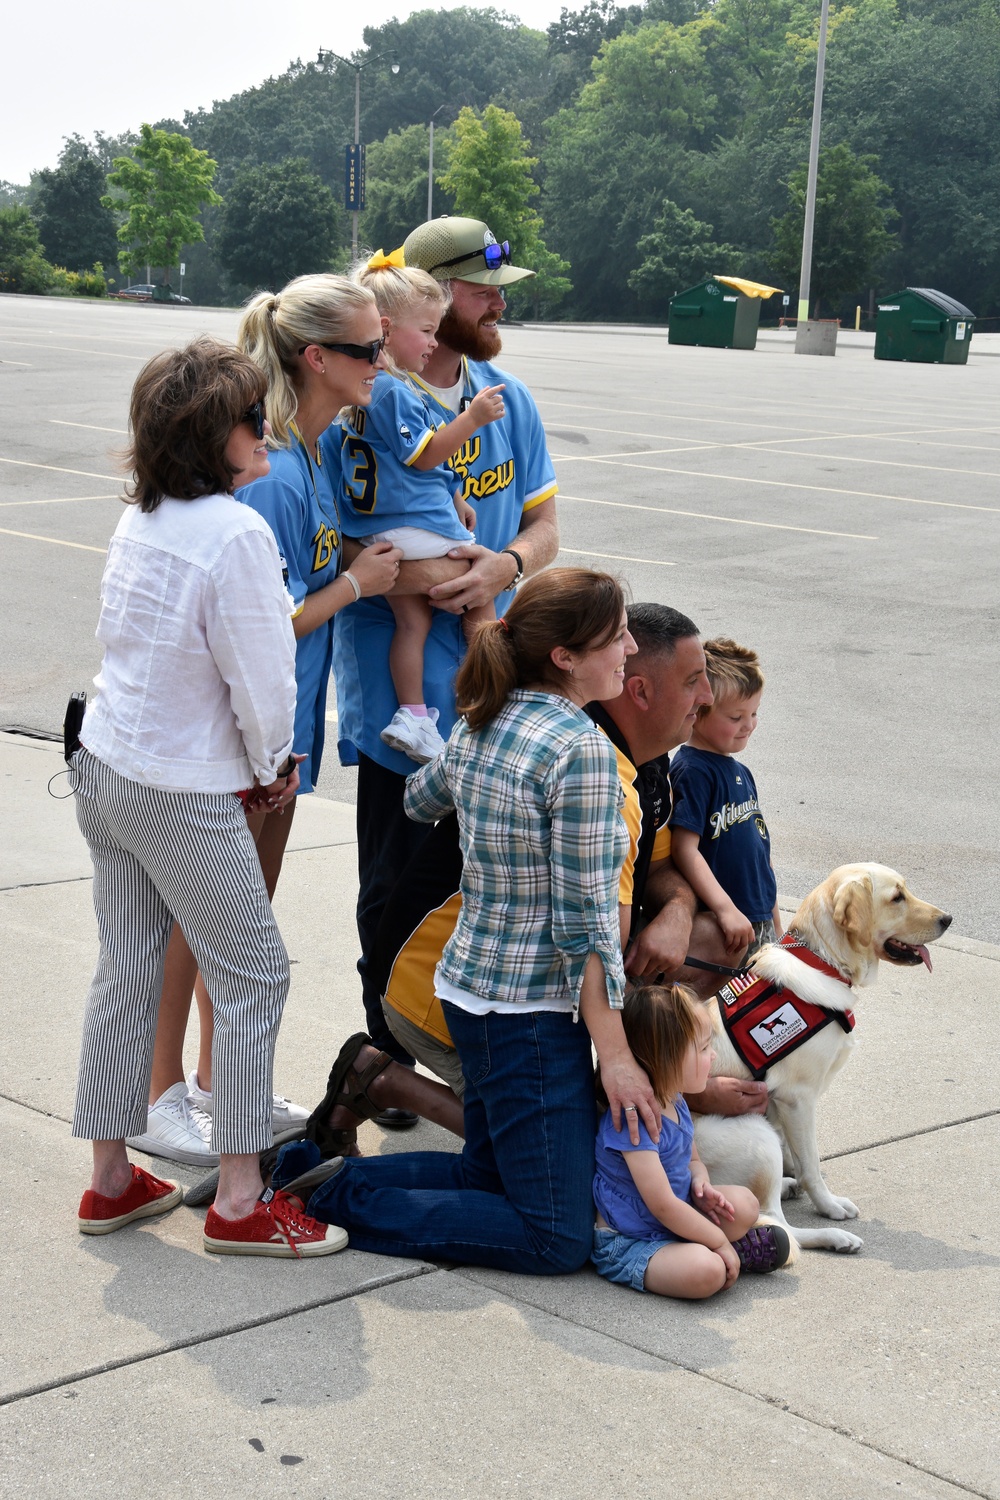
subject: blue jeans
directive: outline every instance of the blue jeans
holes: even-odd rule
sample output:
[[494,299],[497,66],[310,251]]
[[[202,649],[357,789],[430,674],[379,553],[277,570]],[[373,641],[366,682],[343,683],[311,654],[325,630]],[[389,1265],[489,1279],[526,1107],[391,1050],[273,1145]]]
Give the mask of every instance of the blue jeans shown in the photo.
[[531,1274],[558,1274],[577,1270],[587,1262],[592,1243],[596,1116],[590,1036],[584,1024],[565,1014],[550,1012],[476,1016],[444,1001],[444,1011],[468,1081],[464,1100],[466,1140],[462,1154],[425,1152],[348,1159],[339,1174],[309,1197],[309,1213],[348,1230],[353,1248],[406,1257],[440,1259]]

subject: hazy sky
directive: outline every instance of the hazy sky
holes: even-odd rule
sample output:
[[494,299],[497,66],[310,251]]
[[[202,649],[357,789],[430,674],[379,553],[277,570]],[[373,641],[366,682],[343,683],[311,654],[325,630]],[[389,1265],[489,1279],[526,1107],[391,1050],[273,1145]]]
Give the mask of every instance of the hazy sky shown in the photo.
[[[51,0],[45,5],[18,4],[4,20],[0,80],[0,179],[25,184],[32,169],[55,165],[65,136],[76,132],[88,138],[97,130],[110,136],[162,118],[182,118],[184,110],[212,104],[284,71],[290,59],[313,60],[321,47],[348,55],[362,44],[362,29],[422,9],[453,8],[460,3],[487,9],[486,0],[296,0],[279,6],[268,0],[200,0],[199,4],[169,3],[109,28],[77,0]],[[517,15],[527,24],[542,30],[565,8],[582,9],[582,0],[495,0],[494,8]]]

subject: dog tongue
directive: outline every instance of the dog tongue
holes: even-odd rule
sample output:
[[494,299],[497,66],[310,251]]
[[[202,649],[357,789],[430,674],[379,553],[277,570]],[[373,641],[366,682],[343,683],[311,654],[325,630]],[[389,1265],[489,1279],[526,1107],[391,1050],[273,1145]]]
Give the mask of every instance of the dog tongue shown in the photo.
[[929,972],[932,972],[932,962],[926,946],[918,945],[914,947],[921,960],[926,966]]

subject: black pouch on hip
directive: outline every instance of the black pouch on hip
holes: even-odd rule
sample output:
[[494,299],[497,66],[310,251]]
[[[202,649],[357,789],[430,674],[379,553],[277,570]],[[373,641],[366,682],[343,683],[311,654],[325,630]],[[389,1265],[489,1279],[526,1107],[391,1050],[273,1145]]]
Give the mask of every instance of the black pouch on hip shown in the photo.
[[80,691],[72,694],[68,701],[63,729],[64,756],[68,765],[72,756],[81,746],[80,733],[85,713],[87,701],[87,692]]

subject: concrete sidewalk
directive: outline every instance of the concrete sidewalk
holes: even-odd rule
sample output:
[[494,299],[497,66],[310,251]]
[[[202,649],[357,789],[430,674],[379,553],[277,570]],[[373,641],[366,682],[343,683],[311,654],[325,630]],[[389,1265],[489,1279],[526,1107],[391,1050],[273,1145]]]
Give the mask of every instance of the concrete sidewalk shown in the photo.
[[[6,1495],[32,1497],[155,1497],[421,1500],[448,1496],[675,1497],[789,1500],[1000,1495],[997,1340],[1000,1287],[1000,1216],[995,1189],[1000,1110],[1000,950],[957,936],[935,945],[935,974],[889,968],[858,1010],[858,1053],[821,1108],[821,1142],[832,1187],[859,1202],[864,1249],[854,1258],[806,1252],[793,1272],[741,1280],[731,1293],[701,1306],[678,1304],[611,1286],[590,1273],[540,1280],[345,1252],[311,1264],[212,1258],[201,1251],[201,1214],[187,1209],[99,1240],[80,1237],[73,1220],[90,1153],[68,1130],[81,1009],[96,951],[88,859],[69,801],[51,801],[45,785],[63,766],[57,745],[0,734],[4,1057],[0,1107],[9,1164],[0,1216],[7,1310],[0,1342],[0,1482]],[[299,811],[275,907],[293,962],[293,982],[277,1055],[277,1088],[306,1104],[316,1100],[339,1042],[362,1023],[355,959],[353,808],[311,797]],[[453,1149],[454,1139],[425,1123],[400,1139],[363,1126],[363,1150]],[[187,1182],[197,1174],[174,1165],[161,1169]],[[793,1203],[791,1218],[810,1223],[809,1209]]]

